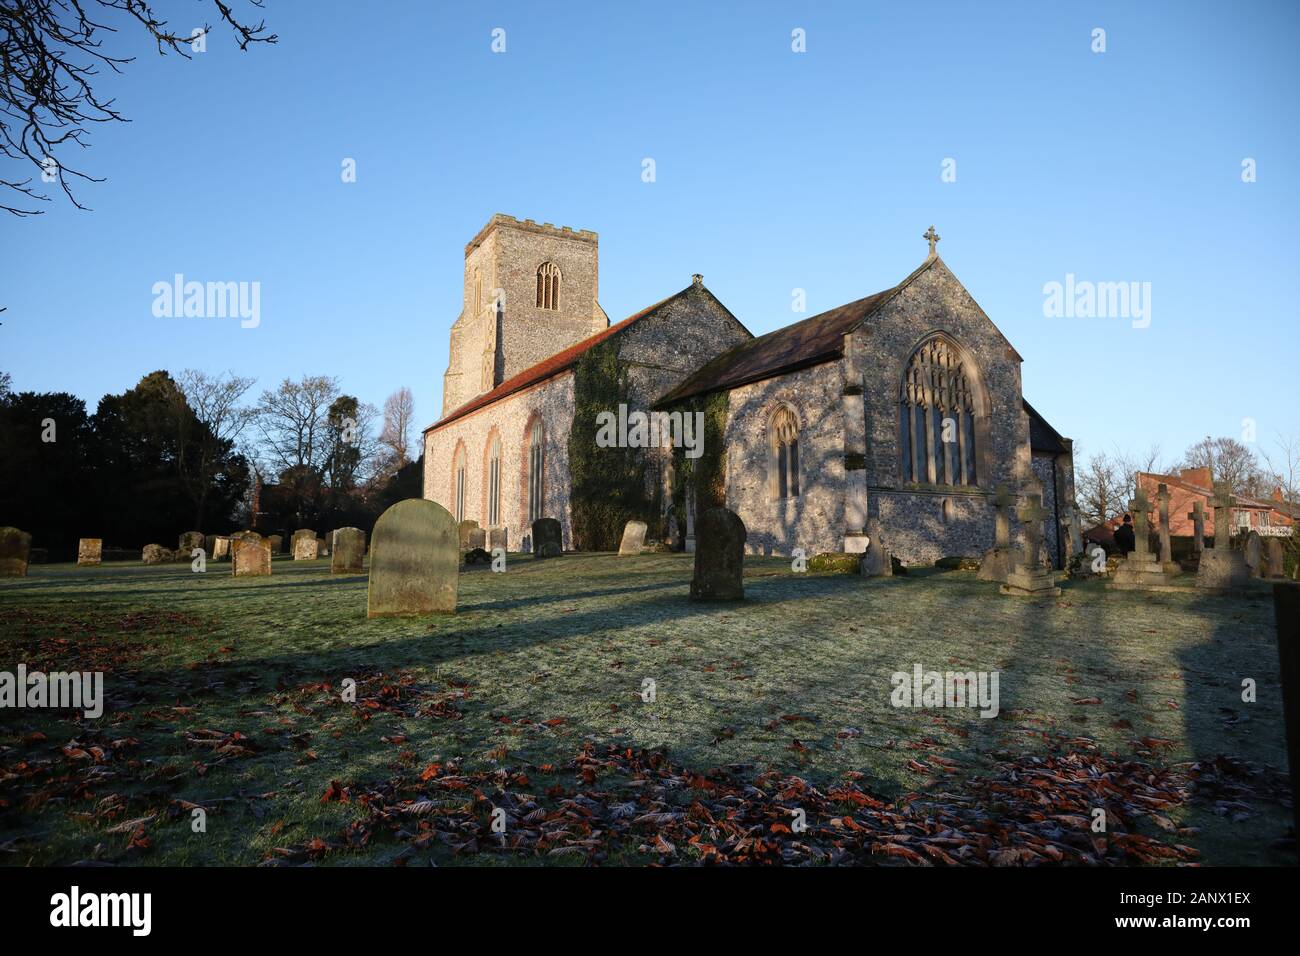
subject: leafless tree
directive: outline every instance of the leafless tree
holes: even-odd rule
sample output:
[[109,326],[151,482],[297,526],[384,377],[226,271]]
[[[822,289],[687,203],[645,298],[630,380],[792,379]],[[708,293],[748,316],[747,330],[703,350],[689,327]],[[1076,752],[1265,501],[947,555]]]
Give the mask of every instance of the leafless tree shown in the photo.
[[[1293,506],[1300,504],[1300,436],[1292,435],[1286,436],[1277,434],[1275,451],[1270,453],[1261,449],[1260,456],[1269,476],[1269,484],[1275,488],[1280,489],[1283,497],[1287,504]],[[1271,494],[1273,487],[1266,490]]]
[[1152,443],[1145,452],[1133,452],[1116,448],[1112,458],[1122,480],[1120,486],[1121,494],[1120,513],[1126,511],[1130,502],[1137,492],[1136,473],[1159,474],[1166,473],[1167,469],[1162,462],[1162,452],[1159,443]]
[[1128,481],[1122,467],[1114,457],[1104,452],[1098,452],[1082,460],[1081,466],[1076,468],[1075,477],[1076,502],[1081,514],[1081,519],[1087,526],[1095,526],[1122,514],[1127,506],[1125,491]]
[[182,455],[181,476],[196,504],[195,528],[202,529],[209,491],[221,463],[235,446],[256,414],[256,410],[239,404],[245,394],[256,380],[231,373],[212,375],[199,370],[186,369],[179,375],[179,387],[196,418],[206,427],[206,433],[198,438],[196,454],[191,458]]
[[1212,438],[1208,437],[1188,448],[1183,457],[1182,468],[1209,468],[1213,481],[1227,481],[1235,493],[1255,497],[1265,495],[1267,481],[1254,452],[1245,444],[1231,437]]
[[[153,40],[160,55],[172,51],[188,59],[190,46],[201,36],[205,39],[211,27],[187,34],[176,33],[154,10],[156,0],[0,0],[0,63],[3,67],[3,80],[0,84],[0,155],[21,167],[35,166],[35,176],[0,177],[0,188],[22,195],[21,206],[0,202],[0,208],[18,217],[40,214],[27,201],[50,201],[35,183],[57,183],[71,202],[83,210],[70,185],[69,176],[85,181],[102,181],[65,163],[63,158],[73,145],[86,149],[90,124],[126,121],[111,98],[96,90],[101,67],[117,73],[134,58],[112,56],[103,49],[102,34],[116,34],[118,25],[135,23]],[[231,28],[241,49],[256,43],[276,43],[277,37],[267,32],[263,21],[251,26],[232,11],[233,0],[211,0],[220,20]],[[246,0],[260,9],[263,0]]]
[[414,401],[410,388],[402,387],[390,395],[385,401],[383,415],[383,427],[379,437],[382,457],[378,470],[386,475],[391,475],[410,462],[410,433],[414,419]]

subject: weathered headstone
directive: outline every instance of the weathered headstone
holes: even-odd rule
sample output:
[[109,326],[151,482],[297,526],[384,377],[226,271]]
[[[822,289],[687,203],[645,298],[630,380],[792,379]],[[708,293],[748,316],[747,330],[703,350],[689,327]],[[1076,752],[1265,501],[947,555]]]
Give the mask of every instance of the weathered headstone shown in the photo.
[[1260,578],[1264,575],[1263,562],[1263,551],[1261,537],[1256,531],[1250,531],[1245,540],[1243,551],[1244,558],[1251,577]]
[[97,566],[101,564],[102,558],[102,539],[83,538],[79,540],[77,562],[77,566]]
[[618,552],[619,556],[639,555],[644,544],[647,531],[647,523],[637,520],[631,520],[626,523]]
[[1193,511],[1188,513],[1187,517],[1193,521],[1194,532],[1193,543],[1194,553],[1199,555],[1204,550],[1205,516],[1200,500],[1198,499],[1194,502]]
[[205,549],[205,538],[202,532],[193,531],[184,533],[179,536],[178,547],[178,551],[180,556],[187,560],[191,558],[193,549]]
[[1284,557],[1284,551],[1281,538],[1271,536],[1264,540],[1265,550],[1265,559],[1267,567],[1266,576],[1270,579],[1278,579],[1285,580]]
[[475,549],[486,550],[487,542],[487,531],[479,526],[468,530],[467,539],[467,550]]
[[292,540],[293,556],[294,560],[316,560],[319,555],[319,542],[314,531],[307,529],[301,529],[294,533]]
[[983,581],[1005,582],[1014,562],[1014,555],[1010,545],[1010,521],[1011,509],[1015,499],[1005,485],[997,485],[995,496],[992,500],[995,507],[994,523],[995,533],[994,547],[984,553],[977,579]]
[[1162,568],[1167,575],[1175,576],[1181,573],[1181,567],[1173,561],[1171,535],[1169,507],[1171,497],[1166,483],[1159,483],[1157,492],[1159,531],[1159,559]]
[[740,600],[744,598],[743,577],[743,556],[747,533],[744,523],[734,512],[722,507],[715,507],[706,511],[700,518],[690,597],[694,600]]
[[0,531],[0,577],[26,577],[31,555],[31,535],[13,527],[2,527]]
[[865,523],[864,531],[867,542],[859,563],[859,572],[862,577],[893,576],[893,562],[892,557],[885,544],[881,531],[881,524],[878,518],[869,515]]
[[497,548],[508,549],[508,528],[504,527],[490,529],[488,533],[488,545],[487,550],[491,551]]
[[374,526],[371,542],[367,617],[454,612],[456,607],[459,559],[459,534],[453,515],[437,503],[422,499],[407,499],[392,506],[383,513]]
[[283,541],[283,536],[278,534],[268,536],[267,540],[270,543],[272,554],[282,553]]
[[317,537],[317,556],[321,557],[330,556],[330,545],[328,540],[323,537]]
[[471,519],[462,520],[458,525],[459,548],[463,551],[467,550],[474,546],[470,540],[470,536],[473,531],[479,528],[478,522]]
[[155,565],[170,562],[174,560],[174,555],[170,550],[158,544],[148,544],[143,548],[142,555],[142,562],[147,565]]
[[211,552],[209,556],[213,561],[230,557],[231,544],[232,538],[227,536],[215,536],[213,540],[213,544]]
[[536,559],[558,557],[562,552],[562,530],[558,520],[551,517],[543,517],[535,520],[532,524],[532,537]]
[[236,536],[232,536],[231,553],[233,576],[266,576],[271,574],[271,546],[268,540],[253,532],[243,532]]
[[1013,565],[1004,584],[1000,586],[1000,593],[1017,596],[1044,597],[1059,595],[1062,591],[1056,586],[1053,573],[1042,567],[1043,523],[1050,514],[1042,505],[1040,493],[1027,494],[1027,503],[1019,513],[1025,540],[1025,545],[1018,562]]
[[1241,588],[1248,583],[1250,575],[1243,554],[1231,548],[1231,513],[1236,501],[1227,482],[1214,482],[1214,494],[1210,501],[1214,514],[1214,546],[1203,550],[1198,567],[1196,584],[1198,588],[1214,591],[1229,591]]
[[334,530],[331,563],[331,574],[358,574],[362,572],[365,549],[365,532],[357,528],[350,527]]

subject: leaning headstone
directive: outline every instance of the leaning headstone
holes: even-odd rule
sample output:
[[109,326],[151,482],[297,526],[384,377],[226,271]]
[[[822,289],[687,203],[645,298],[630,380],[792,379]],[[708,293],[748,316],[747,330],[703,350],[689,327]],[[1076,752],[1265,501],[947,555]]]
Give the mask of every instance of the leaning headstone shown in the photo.
[[362,572],[365,549],[365,532],[357,528],[349,527],[335,530],[332,535],[333,539],[331,570],[331,574],[358,574]]
[[232,537],[224,536],[214,536],[213,545],[209,556],[213,561],[229,557],[230,553]]
[[1246,564],[1252,577],[1256,578],[1263,577],[1264,572],[1263,565],[1263,549],[1260,535],[1255,531],[1251,531],[1246,537],[1243,552]]
[[193,531],[184,533],[179,536],[178,547],[179,554],[187,560],[191,557],[191,554],[194,549],[205,549],[205,538],[202,532]]
[[319,555],[319,541],[315,536],[314,532],[303,533],[295,532],[293,539],[293,560],[316,560]]
[[371,542],[367,617],[455,612],[459,562],[459,537],[456,522],[450,513],[437,503],[423,499],[407,499],[392,506],[383,513],[374,526]]
[[458,525],[458,532],[459,546],[462,551],[468,550],[474,546],[470,541],[470,536],[471,532],[479,528],[478,522],[471,519],[462,520]]
[[1280,538],[1271,536],[1265,540],[1265,559],[1267,567],[1266,576],[1270,579],[1285,579],[1284,560],[1284,549]]
[[995,531],[994,547],[984,553],[977,579],[983,581],[1005,582],[1014,562],[1014,555],[1010,543],[1010,515],[1015,499],[1005,485],[997,485],[995,496],[992,500],[995,507],[994,523]]
[[213,534],[205,535],[204,542],[204,546],[206,554],[210,559],[214,556],[215,546],[217,535]]
[[232,575],[237,576],[266,576],[271,574],[271,548],[270,541],[253,532],[244,532],[237,536],[232,536]]
[[633,520],[626,523],[618,552],[619,556],[639,555],[644,544],[647,531],[647,523],[637,520]]
[[143,548],[142,555],[142,562],[146,565],[155,565],[172,561],[174,558],[171,551],[158,544],[148,544]]
[[558,520],[551,517],[544,517],[535,520],[532,524],[532,538],[535,554],[538,559],[553,557],[558,557],[562,552],[562,530]]
[[1054,574],[1042,567],[1043,523],[1050,513],[1041,505],[1041,495],[1035,493],[1027,496],[1027,502],[1019,514],[1023,527],[1025,545],[1019,561],[1014,564],[1004,584],[1000,586],[1000,593],[1016,596],[1045,597],[1059,595],[1062,591],[1055,584]]
[[79,538],[77,562],[77,566],[97,566],[101,564],[102,558],[102,539]]
[[1242,553],[1231,548],[1231,510],[1236,501],[1227,482],[1214,482],[1214,496],[1210,500],[1214,515],[1214,546],[1203,550],[1198,568],[1196,584],[1198,588],[1220,592],[1235,590],[1245,586],[1249,582],[1250,573]]
[[694,600],[740,600],[744,598],[743,577],[743,556],[747,533],[744,523],[734,512],[722,507],[714,507],[704,513],[699,521],[693,576],[689,596]]
[[13,527],[2,527],[0,531],[0,577],[26,577],[31,554],[31,535]]

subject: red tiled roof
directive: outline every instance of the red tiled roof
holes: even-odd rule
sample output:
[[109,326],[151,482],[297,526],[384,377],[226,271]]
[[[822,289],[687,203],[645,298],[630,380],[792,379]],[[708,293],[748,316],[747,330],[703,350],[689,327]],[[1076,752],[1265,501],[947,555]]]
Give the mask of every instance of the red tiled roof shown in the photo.
[[664,299],[520,372],[489,391],[460,406],[425,429],[425,433],[439,428],[506,397],[554,376],[574,366],[582,355],[596,345],[623,331],[632,324],[689,291],[693,286],[688,287]]
[[[1187,481],[1178,476],[1139,472],[1139,479],[1145,478],[1156,484],[1163,483],[1173,488],[1178,488],[1210,499],[1214,494],[1214,490],[1197,485]],[[1233,492],[1236,507],[1276,510],[1286,515],[1284,510],[1278,507],[1279,502],[1265,501]]]

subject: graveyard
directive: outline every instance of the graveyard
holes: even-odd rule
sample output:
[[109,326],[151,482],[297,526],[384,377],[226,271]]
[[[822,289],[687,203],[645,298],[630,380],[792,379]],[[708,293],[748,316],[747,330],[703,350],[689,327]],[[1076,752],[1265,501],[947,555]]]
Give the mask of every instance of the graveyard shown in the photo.
[[[744,557],[743,600],[693,601],[691,553],[566,553],[549,561],[510,552],[504,572],[461,564],[454,613],[367,617],[367,572],[331,573],[331,559],[275,555],[270,574],[232,575],[230,561],[160,563],[33,564],[25,577],[0,578],[0,669],[103,671],[106,715],[96,722],[65,710],[9,711],[0,727],[0,845],[7,865],[624,865],[742,862],[901,864],[1255,865],[1291,862],[1279,843],[1290,817],[1271,591],[1257,580],[1227,596],[1203,592],[1187,574],[1166,591],[1129,591],[1057,575],[1058,595],[1010,597],[972,571],[919,568],[883,578],[793,568],[789,558]],[[1000,672],[999,713],[891,706],[891,674],[926,670]],[[1087,815],[1098,802],[1107,808],[1107,833],[1092,833]],[[504,810],[505,834],[492,831],[495,810]],[[806,815],[807,831],[790,831],[797,810]],[[1243,679],[1256,686],[1255,702],[1243,702]]]

